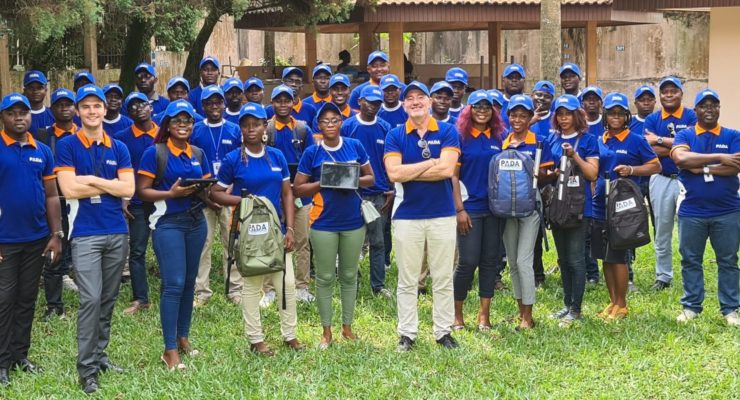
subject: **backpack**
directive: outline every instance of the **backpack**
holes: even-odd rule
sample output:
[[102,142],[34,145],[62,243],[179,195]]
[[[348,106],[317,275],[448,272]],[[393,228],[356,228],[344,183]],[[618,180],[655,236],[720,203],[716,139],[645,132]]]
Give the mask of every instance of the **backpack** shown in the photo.
[[[169,150],[166,143],[155,143],[156,151],[156,161],[157,169],[155,178],[152,187],[156,187],[163,181],[169,158]],[[201,165],[203,165],[203,158],[204,160],[203,152],[198,146],[191,145],[192,153]]]
[[49,129],[45,128],[38,128],[36,135],[34,135],[37,140],[49,146],[52,150],[52,154],[56,157],[56,147],[57,137]]
[[649,244],[651,240],[649,229],[649,214],[639,186],[630,179],[620,177],[609,185],[607,197],[606,218],[606,235],[609,247],[616,250],[625,250],[632,249]]
[[238,212],[238,237],[233,256],[240,274],[245,277],[263,275],[285,270],[285,256],[283,244],[283,234],[281,230],[281,224],[273,204],[266,197],[249,195],[242,198]]
[[492,158],[489,164],[488,184],[489,206],[490,211],[497,217],[510,218],[522,218],[530,216],[537,208],[536,189],[534,185],[535,162],[528,156],[516,150],[505,150]]
[[[293,135],[292,143],[300,158],[301,151],[305,146],[304,144],[306,140],[308,128],[306,122],[302,120],[296,120],[295,128],[291,130]],[[267,138],[266,145],[274,147],[276,142],[275,136],[277,131],[274,118],[268,121],[266,132]]]
[[[578,227],[582,223],[584,216],[584,208],[586,199],[585,190],[588,183],[577,164],[571,160],[566,160],[565,167],[560,176],[555,186],[554,191],[547,214],[548,220],[552,228],[560,229],[570,229]],[[580,136],[573,147],[576,152],[580,140]]]

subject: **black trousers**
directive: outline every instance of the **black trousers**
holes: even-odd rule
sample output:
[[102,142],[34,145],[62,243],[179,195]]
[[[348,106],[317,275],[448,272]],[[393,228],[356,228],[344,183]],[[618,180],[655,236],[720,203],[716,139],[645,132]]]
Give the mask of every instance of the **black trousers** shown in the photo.
[[14,244],[0,244],[0,249],[3,259],[0,263],[0,368],[9,368],[13,362],[27,357],[30,345],[32,325],[40,278],[44,262],[42,253],[49,239],[45,238],[33,242]]
[[71,262],[71,249],[67,237],[69,229],[68,219],[66,215],[67,206],[64,198],[61,198],[62,222],[62,227],[66,237],[63,241],[63,247],[61,260],[58,264],[53,266],[49,265],[45,267],[43,272],[44,282],[44,289],[47,308],[63,308],[62,291],[63,293],[63,276],[69,273]]

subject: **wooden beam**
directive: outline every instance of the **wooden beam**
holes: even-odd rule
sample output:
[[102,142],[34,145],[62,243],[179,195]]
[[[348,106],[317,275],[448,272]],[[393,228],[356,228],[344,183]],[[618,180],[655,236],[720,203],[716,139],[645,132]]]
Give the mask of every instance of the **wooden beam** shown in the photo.
[[404,31],[402,22],[388,23],[389,29],[389,47],[390,69],[390,73],[397,75],[401,81],[405,81],[404,70],[404,42],[403,35]]
[[312,70],[316,63],[317,59],[317,36],[315,24],[311,26],[305,28],[305,51],[306,67],[305,82],[308,83],[312,82]]
[[9,44],[8,37],[8,30],[3,29],[0,33],[0,95],[5,96],[11,92],[10,75],[10,53],[8,45]]
[[83,25],[83,44],[84,64],[94,76],[96,74],[98,69],[97,50],[97,27],[95,23],[87,21]]
[[500,87],[499,78],[499,68],[501,61],[500,52],[501,44],[501,24],[497,22],[488,22],[488,74],[489,78],[488,83],[488,88],[491,89]]
[[373,35],[372,24],[366,23],[359,23],[359,67],[360,71],[365,71],[367,64],[367,58],[373,50]]
[[586,71],[587,85],[597,85],[597,70],[598,56],[597,52],[598,44],[597,42],[598,38],[597,25],[596,21],[587,21],[586,30]]

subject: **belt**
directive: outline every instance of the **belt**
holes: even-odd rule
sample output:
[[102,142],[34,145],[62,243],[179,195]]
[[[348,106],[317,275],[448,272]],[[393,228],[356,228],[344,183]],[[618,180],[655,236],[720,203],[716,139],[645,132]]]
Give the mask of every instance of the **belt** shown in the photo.
[[678,174],[667,174],[661,173],[662,176],[667,177],[671,179],[676,179],[678,178]]

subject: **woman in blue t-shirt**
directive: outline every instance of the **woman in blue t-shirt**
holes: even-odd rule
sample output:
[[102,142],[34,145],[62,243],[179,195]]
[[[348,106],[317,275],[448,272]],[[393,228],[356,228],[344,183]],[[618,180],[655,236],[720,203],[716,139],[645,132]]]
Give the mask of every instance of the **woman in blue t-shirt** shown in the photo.
[[[283,225],[285,256],[286,261],[285,272],[275,272],[268,276],[274,284],[279,299],[285,298],[285,305],[280,301],[280,311],[281,331],[285,345],[298,351],[303,348],[296,336],[297,316],[295,294],[295,278],[291,252],[293,248],[294,238],[294,200],[290,183],[290,175],[286,159],[280,150],[265,145],[267,124],[266,113],[261,105],[254,103],[248,103],[242,107],[238,120],[242,135],[242,146],[226,155],[217,177],[218,183],[211,189],[211,197],[215,202],[224,206],[237,206],[241,200],[240,193],[245,189],[253,195],[266,197],[274,206]],[[245,333],[250,343],[250,349],[257,354],[270,356],[274,354],[266,343],[261,323],[259,303],[262,295],[261,290],[265,275],[243,277],[242,303],[242,311],[245,324]]]
[[[197,185],[181,186],[181,180],[209,178],[211,174],[208,161],[201,150],[193,147],[188,142],[192,132],[195,113],[190,103],[184,100],[179,100],[169,104],[153,146],[145,150],[139,167],[137,183],[137,194],[141,200],[154,203],[155,210],[150,217],[153,247],[159,265],[162,284],[162,294],[160,300],[160,315],[165,346],[165,351],[161,358],[169,370],[183,370],[187,367],[181,362],[180,353],[195,355],[197,351],[193,350],[188,338],[192,315],[195,282],[199,266],[200,255],[206,239],[207,226],[202,210],[204,201],[210,202]],[[168,159],[162,176],[158,176],[157,146],[166,146]]]
[[[567,326],[581,318],[581,308],[585,286],[585,241],[588,219],[592,217],[591,192],[591,183],[597,180],[599,164],[599,151],[596,137],[587,133],[588,128],[585,112],[581,109],[579,100],[573,95],[564,95],[555,100],[555,115],[553,119],[553,126],[556,131],[547,139],[554,160],[562,160],[563,155],[570,162],[576,165],[586,180],[585,185],[583,219],[575,228],[565,229],[553,227],[552,232],[558,254],[560,265],[565,307],[551,316],[560,320],[560,326]],[[558,173],[564,173],[558,169]]]
[[320,187],[322,164],[331,162],[356,163],[360,165],[359,187],[371,187],[374,183],[374,177],[366,151],[358,140],[339,136],[342,123],[341,111],[334,103],[326,103],[321,107],[316,118],[323,139],[320,143],[308,147],[302,155],[294,182],[294,195],[298,197],[313,196],[313,204],[309,220],[311,226],[309,235],[314,254],[317,300],[323,331],[319,347],[326,350],[332,343],[332,296],[336,276],[339,275],[342,309],[342,336],[352,341],[356,339],[351,327],[357,293],[357,277],[359,257],[365,235],[365,223],[361,211],[361,198],[356,190]]

